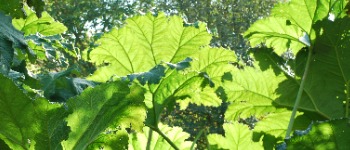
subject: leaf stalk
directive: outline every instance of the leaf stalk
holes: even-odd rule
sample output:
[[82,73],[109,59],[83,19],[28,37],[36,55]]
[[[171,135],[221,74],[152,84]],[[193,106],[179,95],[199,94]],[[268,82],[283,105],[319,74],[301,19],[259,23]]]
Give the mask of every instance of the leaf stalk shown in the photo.
[[297,95],[295,103],[293,107],[292,113],[290,119],[286,133],[285,138],[286,139],[290,139],[290,134],[291,134],[294,123],[297,110],[299,106],[302,94],[304,89],[305,83],[308,73],[312,56],[312,54],[313,46],[310,46],[309,48],[307,60],[305,68],[301,82]]
[[155,127],[149,126],[150,128],[151,129],[156,132],[164,138],[175,150],[179,150],[179,148],[165,135],[161,130],[160,131],[158,127]]

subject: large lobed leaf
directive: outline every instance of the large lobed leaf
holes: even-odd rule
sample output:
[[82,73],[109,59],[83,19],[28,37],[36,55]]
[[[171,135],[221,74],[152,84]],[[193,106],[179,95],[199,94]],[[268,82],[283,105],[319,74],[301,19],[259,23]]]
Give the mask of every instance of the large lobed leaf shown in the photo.
[[[69,135],[68,139],[62,143],[65,149],[85,149],[91,144],[93,144],[101,138],[101,133],[108,128],[114,129],[119,128],[131,128],[138,131],[142,129],[146,113],[144,106],[143,99],[144,90],[139,86],[134,84],[129,87],[129,83],[125,81],[116,81],[114,82],[108,83],[98,86],[93,89],[91,88],[87,89],[79,96],[68,100],[67,105],[70,112],[73,112],[66,119],[72,131]],[[106,145],[111,144],[108,139],[104,144]]]
[[12,149],[62,149],[60,142],[68,137],[69,127],[68,129],[67,123],[62,119],[68,115],[62,106],[58,104],[50,104],[47,100],[43,99],[32,100],[29,98],[9,79],[0,74],[0,96],[0,138]]
[[210,36],[207,32],[205,25],[191,26],[185,27],[182,18],[174,16],[166,17],[162,12],[156,16],[149,14],[132,18],[127,20],[127,25],[120,29],[115,29],[102,37],[99,41],[101,45],[95,49],[90,54],[91,61],[101,65],[90,79],[97,81],[105,81],[110,79],[112,75],[121,76],[126,76],[131,80],[138,79],[141,84],[147,84],[148,93],[145,102],[149,109],[154,109],[149,111],[147,119],[154,126],[158,125],[159,115],[169,104],[174,104],[175,100],[181,99],[181,105],[183,109],[190,103],[208,106],[220,106],[221,100],[214,91],[220,84],[223,73],[233,67],[229,62],[236,62],[236,57],[234,52],[220,48],[212,48],[205,46],[209,44]]
[[186,58],[191,56],[199,51],[200,46],[208,45],[211,37],[208,33],[204,24],[201,24],[197,27],[184,27],[182,19],[178,16],[166,17],[164,13],[161,13],[156,16],[152,16],[150,13],[145,16],[139,16],[128,19],[126,26],[120,29],[114,29],[109,33],[104,35],[98,42],[100,46],[91,51],[90,55],[91,61],[99,65],[108,64],[107,66],[99,67],[92,77],[90,79],[97,81],[107,81],[112,75],[123,76],[134,73],[144,72],[149,70],[162,62],[178,63]]

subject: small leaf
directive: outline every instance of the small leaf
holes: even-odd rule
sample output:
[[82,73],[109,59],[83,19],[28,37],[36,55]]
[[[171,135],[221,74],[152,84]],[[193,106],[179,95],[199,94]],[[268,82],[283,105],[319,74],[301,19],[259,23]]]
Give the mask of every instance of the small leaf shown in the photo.
[[25,4],[24,9],[27,15],[26,19],[19,18],[21,19],[13,19],[13,24],[15,28],[25,33],[26,36],[32,34],[40,33],[41,34],[47,36],[58,34],[60,34],[66,31],[68,29],[61,23],[57,22],[46,12],[45,11],[42,13],[40,18],[37,17],[33,10],[32,10],[26,5]]

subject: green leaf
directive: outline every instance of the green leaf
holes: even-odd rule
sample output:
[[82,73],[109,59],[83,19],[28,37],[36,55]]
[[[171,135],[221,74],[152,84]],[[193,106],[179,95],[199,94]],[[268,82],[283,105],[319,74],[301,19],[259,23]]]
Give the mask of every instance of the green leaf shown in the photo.
[[83,92],[84,89],[90,86],[90,87],[94,87],[96,85],[94,82],[79,78],[75,78],[67,77],[69,75],[74,71],[76,70],[76,66],[73,66],[64,71],[53,73],[42,74],[39,76],[40,82],[42,86],[41,88],[44,92],[44,96],[54,102],[65,102],[66,100]]
[[265,19],[258,21],[251,26],[244,34],[245,37],[248,38],[252,46],[256,46],[262,43],[266,44],[266,46],[273,48],[276,53],[280,55],[290,50],[295,54],[300,51],[302,47],[309,47],[314,44],[316,37],[313,27],[315,23],[329,17],[331,12],[336,13],[335,15],[337,15],[344,9],[345,3],[344,1],[316,0],[312,1],[300,0],[293,0],[287,3],[281,3],[273,8],[272,11],[271,16]]
[[[173,150],[173,149],[169,143],[161,136],[156,132],[151,130],[147,127],[143,127],[143,133],[134,133],[129,136],[129,150],[146,150],[148,140],[151,132],[152,135],[151,140],[149,147],[150,149],[154,149],[154,150],[158,149],[165,150]],[[185,141],[191,136],[187,133],[183,132],[182,128],[178,127],[170,127],[166,125],[160,124],[159,125],[158,124],[159,128],[179,149],[189,149],[193,143],[189,141]]]
[[[317,34],[317,38],[315,44],[312,57],[312,61],[310,63],[309,75],[306,79],[304,91],[301,101],[301,108],[318,112],[319,113],[329,119],[349,116],[349,108],[344,105],[349,102],[349,94],[350,76],[350,72],[349,68],[350,60],[346,58],[350,56],[349,47],[350,37],[349,33],[350,19],[346,17],[347,18],[337,19],[333,22],[325,19],[326,20],[321,21],[315,25],[315,30]],[[297,79],[301,77],[304,70],[306,59],[306,52],[302,52],[297,55],[294,69]],[[292,80],[281,83],[279,92],[286,91],[296,91],[294,87],[299,87],[299,83]],[[277,100],[276,102],[282,105],[292,106],[295,102],[291,97],[284,96]]]
[[26,5],[25,4],[24,9],[27,15],[26,19],[21,18],[19,19],[13,19],[13,24],[15,28],[23,32],[27,35],[39,33],[43,35],[48,36],[58,34],[60,34],[66,31],[68,29],[61,23],[57,22],[46,12],[45,11],[42,13],[40,18],[37,17],[33,10],[32,10]]
[[69,135],[69,139],[63,142],[62,143],[65,149],[84,149],[98,139],[102,132],[108,128],[128,128],[132,127],[133,130],[141,131],[146,114],[143,101],[144,89],[139,86],[134,84],[129,87],[129,83],[124,81],[116,81],[114,82],[108,83],[92,88],[87,89],[79,96],[68,100],[67,105],[70,112],[73,112],[66,119],[72,131]]
[[41,114],[35,114],[40,120],[41,127],[38,133],[36,134],[35,139],[35,149],[51,149],[58,150],[62,149],[61,141],[66,140],[68,137],[68,133],[70,132],[70,128],[67,126],[67,122],[63,119],[68,116],[68,112],[66,110],[62,105],[54,104],[49,104],[47,100],[41,99],[39,100],[35,100],[39,103],[40,102],[42,103],[38,106],[39,108],[44,111],[38,112]]
[[148,124],[155,126],[158,124],[159,116],[164,108],[175,103],[175,100],[186,99],[180,103],[184,107],[191,103],[208,106],[218,106],[222,103],[214,91],[220,84],[223,73],[233,67],[229,62],[235,62],[237,59],[233,51],[217,48],[203,47],[209,44],[210,36],[207,32],[204,24],[198,24],[196,28],[192,26],[184,27],[182,18],[174,16],[168,17],[161,13],[155,17],[149,14],[132,18],[127,20],[127,25],[120,29],[115,29],[105,35],[99,40],[100,46],[90,52],[90,59],[98,65],[101,65],[90,79],[96,81],[105,81],[109,79],[114,75],[117,77],[128,75],[131,80],[137,78],[141,84],[148,83],[148,93],[145,102],[149,110],[147,120]]
[[[44,36],[39,33],[36,34],[34,34],[26,36],[25,38],[28,42],[28,44],[33,51],[38,55],[38,59],[43,60],[48,60],[49,62],[56,63],[60,63],[59,59],[63,59],[61,58],[64,57],[64,54],[67,54],[75,59],[76,55],[72,49],[68,50],[68,49],[65,45],[67,44],[62,40],[64,40],[61,35],[57,34],[52,36]],[[67,61],[69,60],[64,60]]]
[[201,24],[197,27],[184,27],[182,19],[176,16],[167,17],[162,12],[155,17],[150,14],[134,17],[126,20],[127,24],[122,29],[114,29],[109,33],[104,35],[98,42],[100,46],[92,50],[90,54],[91,61],[99,65],[105,65],[98,68],[94,75],[88,78],[97,81],[107,81],[112,75],[123,76],[134,73],[144,72],[163,62],[177,63],[195,54],[199,51],[200,46],[208,45],[211,37],[208,33],[204,24]]
[[[287,127],[288,129],[288,124],[290,120],[290,117],[292,112],[287,110],[278,110],[278,111],[267,115],[262,118],[257,122],[255,127],[254,128],[254,132],[262,132],[262,133],[271,135],[280,140],[282,140],[284,137],[286,133]],[[297,113],[297,116],[299,116],[303,113]]]
[[24,17],[24,13],[22,12],[23,2],[22,2],[19,0],[10,0],[12,1],[4,0],[0,0],[1,5],[0,6],[0,13],[6,13],[4,14],[9,15],[13,17],[18,18]]
[[106,131],[106,133],[104,133],[100,134],[100,135],[95,142],[89,145],[87,149],[91,149],[94,150],[98,149],[111,150],[118,150],[127,149],[128,147],[128,139],[129,141],[128,132],[125,130],[119,130],[115,131],[111,130],[112,131]]
[[249,41],[252,46],[258,46],[263,43],[268,47],[274,48],[274,51],[279,55],[281,55],[291,49],[293,53],[296,54],[301,48],[306,46],[300,40],[299,42],[299,38],[303,36],[303,32],[301,30],[298,26],[291,25],[287,25],[287,19],[279,17],[271,17],[255,22],[244,34],[244,35]]
[[[279,60],[278,56],[274,57],[262,57],[265,58],[275,58],[273,59],[267,59],[255,62],[256,68],[248,67],[243,68],[245,69],[240,69],[234,68],[230,73],[226,73],[223,77],[223,87],[225,91],[227,97],[227,101],[231,102],[225,114],[225,119],[233,121],[237,120],[241,118],[247,118],[253,115],[257,117],[263,116],[271,112],[275,112],[276,108],[276,100],[282,95],[276,92],[280,85],[279,84],[287,79],[286,75],[283,71],[278,64]],[[271,55],[271,53],[265,52],[262,50],[255,53],[255,58],[258,55]],[[269,66],[270,62],[277,63],[274,65]],[[285,91],[286,93],[291,91]]]
[[346,149],[349,147],[349,143],[350,139],[348,135],[350,134],[349,121],[348,119],[336,119],[338,120],[334,120],[323,122],[319,122],[313,123],[310,129],[306,129],[305,131],[300,131],[303,132],[309,132],[305,135],[294,135],[287,143],[288,149]]
[[227,149],[231,150],[256,149],[263,149],[263,145],[259,142],[255,142],[251,139],[253,139],[253,133],[249,128],[247,125],[244,125],[237,122],[233,122],[235,123],[224,123],[223,127],[225,131],[225,136],[223,136],[219,134],[209,134],[207,138],[209,143],[211,147],[211,149]]
[[0,114],[1,118],[0,125],[0,138],[12,149],[33,149],[35,143],[35,149],[42,149],[44,145],[46,149],[62,149],[60,142],[67,138],[69,129],[66,125],[66,122],[62,119],[67,115],[61,105],[55,104],[50,104],[47,100],[43,99],[32,100],[29,98],[9,79],[0,74],[0,79],[1,83],[0,88],[0,95],[2,95],[0,99]]
[[20,49],[29,51],[28,47],[25,41],[22,33],[15,29],[11,23],[11,18],[7,16],[0,12],[0,20],[2,20],[0,23],[0,72],[6,75],[9,73],[14,57],[14,54],[15,48],[20,48]]
[[165,108],[170,108],[178,99],[183,109],[190,103],[207,106],[220,106],[222,100],[217,95],[215,91],[219,86],[221,82],[221,77],[227,69],[228,72],[233,66],[228,62],[237,60],[233,51],[217,48],[211,48],[207,47],[200,50],[193,58],[195,58],[191,63],[191,67],[187,68],[184,70],[178,70],[168,69],[165,74],[165,76],[158,84],[148,86],[149,94],[146,98],[145,102],[151,110],[147,118],[147,122],[155,126],[158,122],[159,116],[164,109]]
[[[240,116],[244,118],[253,115],[259,116],[275,110],[275,107],[286,107],[293,108],[296,94],[300,85],[300,79],[304,70],[307,51],[300,51],[294,60],[289,60],[290,67],[286,66],[282,58],[266,49],[260,49],[254,53],[254,58],[256,59],[255,68],[246,68],[242,70],[236,69],[231,72],[232,77],[225,80],[224,88],[229,101],[233,102],[228,108],[225,118],[229,120],[237,120]],[[340,37],[339,40],[334,41],[331,39],[338,39],[337,35],[341,35],[348,30],[348,19],[337,19],[334,23],[325,19],[324,23],[320,22],[323,27],[323,34],[319,35],[315,43],[315,54],[313,54],[313,60],[310,65],[309,75],[306,81],[299,109],[301,111],[309,111],[316,112],[325,118],[338,118],[346,115],[343,101],[346,101],[347,97],[344,91],[348,91],[345,87],[348,83],[350,75],[346,68],[349,63],[346,57],[350,55],[346,50],[347,48],[348,36]],[[314,28],[319,34],[321,30]],[[340,26],[340,28],[334,28],[334,26]]]

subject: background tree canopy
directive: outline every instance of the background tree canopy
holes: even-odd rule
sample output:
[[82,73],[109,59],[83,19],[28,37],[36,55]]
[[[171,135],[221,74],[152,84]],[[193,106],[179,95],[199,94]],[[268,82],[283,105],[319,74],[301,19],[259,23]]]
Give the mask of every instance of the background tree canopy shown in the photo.
[[211,46],[230,48],[243,53],[247,46],[243,38],[242,33],[254,22],[264,16],[268,15],[271,8],[278,0],[196,0],[142,0],[138,1],[122,0],[93,0],[89,1],[79,0],[55,0],[46,2],[46,9],[54,18],[63,23],[68,27],[68,31],[65,36],[73,42],[82,50],[94,45],[93,43],[103,32],[108,31],[115,26],[119,27],[123,25],[122,21],[130,17],[141,13],[152,12],[156,13],[160,11],[165,12],[170,15],[182,15],[185,20],[189,23],[194,23],[201,21],[206,23],[209,30],[214,36],[211,42]]

